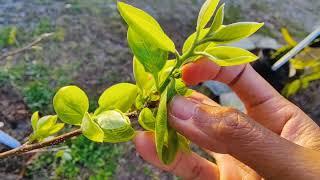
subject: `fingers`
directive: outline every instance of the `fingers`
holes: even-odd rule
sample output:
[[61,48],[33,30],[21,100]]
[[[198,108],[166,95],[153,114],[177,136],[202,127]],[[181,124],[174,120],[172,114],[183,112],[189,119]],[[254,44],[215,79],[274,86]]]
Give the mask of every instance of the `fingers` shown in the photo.
[[236,180],[240,180],[244,179],[249,180],[261,180],[262,178],[253,170],[247,166],[231,156],[226,154],[220,154],[209,151],[208,152],[209,154],[214,157],[219,168],[220,174],[220,180],[230,180],[228,179]]
[[[180,133],[195,143],[202,147],[218,153],[227,153],[254,169],[260,174],[265,177],[269,177],[275,175],[281,177],[285,177],[295,175],[290,178],[297,177],[301,177],[301,173],[305,170],[305,166],[296,163],[308,163],[313,161],[311,157],[316,158],[320,155],[311,150],[303,148],[280,137],[251,119],[246,115],[238,111],[231,108],[220,107],[213,105],[203,104],[177,95],[170,104],[169,117],[170,125],[176,129]],[[291,172],[293,170],[296,172]]]
[[230,86],[240,97],[245,103],[247,107],[254,106],[263,102],[275,96],[279,96],[278,92],[270,85],[248,64],[244,65],[227,67],[219,67],[213,62],[205,58],[202,58],[195,62],[185,65],[182,70],[182,78],[186,83],[191,85],[195,85],[206,80],[216,80],[224,83]]
[[[249,65],[244,65],[228,67],[220,67],[211,61],[205,58],[202,58],[197,61],[184,66],[182,72],[182,79],[188,84],[194,85],[206,80],[216,80],[227,84],[234,90],[244,103],[247,109],[248,114],[254,119],[266,127],[279,134],[280,134],[283,127],[289,119],[297,114],[297,112],[302,113],[299,109],[284,98],[267,82]],[[265,116],[265,114],[269,114],[271,116]]]
[[139,153],[145,160],[163,170],[171,172],[176,175],[181,177],[184,179],[202,179],[206,180],[207,179],[213,180],[219,178],[219,171],[216,165],[210,162],[194,153],[178,152],[177,158],[172,164],[167,166],[160,162],[160,161],[157,157],[156,149],[155,148],[154,137],[153,133],[149,132],[138,132],[136,136],[134,141],[136,148]]

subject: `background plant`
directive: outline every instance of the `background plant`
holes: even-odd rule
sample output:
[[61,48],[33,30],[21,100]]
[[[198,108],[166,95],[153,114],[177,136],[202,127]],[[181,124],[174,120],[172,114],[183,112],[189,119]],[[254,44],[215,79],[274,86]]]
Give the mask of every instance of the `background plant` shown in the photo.
[[[121,83],[114,85],[103,92],[98,101],[99,107],[93,112],[89,112],[89,101],[86,93],[76,86],[67,86],[60,89],[56,94],[53,100],[54,109],[57,115],[39,117],[37,112],[33,114],[32,123],[35,130],[26,144],[19,148],[0,154],[0,157],[16,154],[42,147],[59,143],[68,138],[82,134],[89,139],[96,142],[107,142],[116,143],[130,140],[134,137],[135,132],[131,125],[130,117],[138,117],[141,126],[150,131],[154,131],[158,156],[166,164],[171,163],[180,147],[188,152],[188,140],[171,128],[167,122],[167,104],[175,94],[188,96],[191,91],[184,84],[180,77],[180,69],[182,65],[195,61],[200,57],[206,57],[221,66],[232,66],[251,62],[257,59],[255,55],[243,49],[223,45],[250,36],[264,24],[250,22],[236,23],[228,25],[223,25],[224,5],[220,6],[210,26],[207,25],[219,4],[219,0],[207,0],[202,7],[199,14],[195,32],[185,41],[181,54],[176,50],[175,45],[162,29],[158,22],[145,12],[122,2],[118,2],[118,8],[128,27],[128,43],[134,55],[134,74],[137,84]],[[76,130],[53,138],[49,138],[62,128],[62,124],[56,122],[57,117],[64,123],[80,127]],[[173,55],[174,59],[169,60],[169,56]]]
[[[292,79],[284,88],[281,93],[287,97],[296,94],[299,90],[307,88],[311,82],[320,79],[320,48],[315,46],[314,48],[312,44],[303,50],[293,58],[289,62],[289,66],[290,68],[288,76]],[[283,28],[282,27],[281,32],[284,39],[287,44],[279,49],[273,54],[272,58],[276,60],[280,58],[288,52],[298,44],[294,38],[290,34],[287,29]],[[320,40],[316,39],[313,44]]]

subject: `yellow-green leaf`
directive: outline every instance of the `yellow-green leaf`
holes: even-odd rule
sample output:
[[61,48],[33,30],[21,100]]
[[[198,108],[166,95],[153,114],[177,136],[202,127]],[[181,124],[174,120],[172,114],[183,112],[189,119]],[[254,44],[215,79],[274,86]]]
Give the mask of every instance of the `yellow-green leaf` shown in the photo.
[[240,48],[224,46],[220,46],[216,47],[208,47],[205,51],[205,55],[211,60],[217,64],[221,66],[231,66],[243,64],[248,63],[254,61],[258,59],[258,57],[254,55],[254,54],[246,50]]
[[206,0],[204,4],[202,6],[199,13],[197,23],[197,31],[198,31],[204,28],[210,20],[213,15],[215,10],[218,5],[220,0]]
[[154,43],[137,33],[130,27],[128,30],[128,43],[136,58],[143,66],[146,72],[153,73],[151,74],[156,75],[162,69],[165,64],[167,59],[168,59],[168,52],[161,49],[154,45]]
[[64,123],[56,123],[50,130],[48,134],[49,136],[57,133],[62,129],[63,129],[64,125]]
[[297,45],[298,44],[290,34],[288,30],[285,28],[281,28],[281,32],[283,37],[287,44],[293,47]]
[[[182,52],[185,53],[190,49],[196,37],[196,32],[192,34],[186,39],[186,41],[184,43],[183,47]],[[204,28],[206,29],[201,30],[198,39],[199,37],[199,40],[203,39],[206,36],[210,29],[208,28]],[[208,45],[210,43],[207,43],[197,46],[195,50],[197,51],[201,51],[205,49]]]
[[192,95],[190,94],[194,91],[190,89],[186,86],[186,84],[181,80],[183,79],[175,79],[175,89],[176,93],[182,96],[187,96]]
[[168,164],[172,163],[175,159],[179,148],[179,140],[177,132],[172,128],[169,125],[168,127],[168,133],[167,142],[165,146],[164,146],[162,158],[163,162],[168,165]]
[[139,88],[142,93],[143,96],[147,96],[152,92],[153,88],[155,85],[154,79],[151,74],[145,71],[144,67],[139,61],[136,57],[134,57],[133,62],[133,67],[134,77],[136,81],[136,84]]
[[171,71],[174,67],[176,64],[176,60],[167,60],[166,64],[165,65],[161,71],[160,70],[159,77],[159,81],[161,85],[169,75]]
[[154,44],[159,48],[167,51],[174,52],[175,52],[175,46],[171,39],[165,34],[160,26],[154,18],[145,12],[140,9],[136,8],[132,6],[122,2],[118,2],[118,9],[121,15],[129,26],[131,28],[137,33],[143,35],[146,40],[153,43]]
[[253,34],[264,25],[264,23],[246,22],[238,22],[240,23],[236,23],[225,26],[223,26],[211,36],[209,37],[210,41],[211,41],[217,44],[224,44],[240,40],[244,38],[246,38],[252,35]]
[[82,121],[81,128],[83,135],[89,139],[96,142],[103,142],[104,138],[104,133],[103,131],[95,121],[91,118],[89,113],[85,113],[84,117]]
[[163,153],[166,140],[167,135],[168,137],[167,122],[167,88],[161,95],[160,102],[158,110],[156,117],[155,130],[155,135],[156,149],[158,156],[161,161],[165,161],[163,159]]
[[79,87],[75,86],[67,86],[58,90],[58,91],[54,97],[53,100],[54,109],[60,119],[64,122],[68,124],[76,125],[80,125],[83,117],[86,112],[88,111],[89,105],[89,101],[87,96],[84,91],[82,91]]
[[37,133],[38,132],[48,132],[55,124],[57,120],[57,116],[56,115],[52,116],[53,115],[48,115],[43,117],[42,117],[38,120],[36,128]]
[[39,112],[37,111],[33,113],[31,118],[31,122],[33,130],[34,132],[36,129],[37,123],[39,119]]
[[108,110],[110,111],[105,111],[96,116],[96,120],[99,125],[103,131],[104,133],[104,142],[108,142],[112,143],[123,142],[131,140],[134,136],[135,134],[134,130],[131,126],[129,118],[123,114],[118,110]]
[[156,121],[154,116],[153,115],[152,111],[148,108],[144,108],[140,113],[138,120],[139,124],[145,129],[150,131],[154,131],[155,129],[155,121]]
[[209,33],[210,34],[214,33],[216,31],[222,26],[224,18],[224,5],[226,4],[222,4],[219,9],[218,9],[213,21],[213,22],[210,28]]
[[115,85],[114,85],[104,91],[100,97],[98,102],[99,106],[100,107],[96,110],[95,114],[98,114],[102,112],[107,110],[118,109],[123,112],[127,111],[131,108],[134,103],[136,99],[138,90],[136,85],[129,83],[120,83]]

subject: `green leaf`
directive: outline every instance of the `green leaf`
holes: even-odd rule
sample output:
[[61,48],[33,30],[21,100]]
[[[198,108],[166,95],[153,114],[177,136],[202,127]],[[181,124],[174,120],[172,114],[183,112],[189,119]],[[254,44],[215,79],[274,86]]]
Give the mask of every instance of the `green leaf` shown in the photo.
[[282,92],[283,95],[284,93],[284,96],[288,97],[297,93],[301,87],[301,85],[302,85],[300,80],[295,80],[293,81],[285,86],[285,87]]
[[49,130],[55,125],[57,120],[57,116],[56,115],[52,116],[53,115],[48,115],[43,117],[42,117],[39,119],[36,127],[36,130],[39,134],[41,131],[41,135],[43,133],[48,133]]
[[224,5],[226,4],[222,4],[219,9],[218,9],[213,21],[213,22],[211,26],[208,34],[211,34],[218,30],[218,29],[222,26],[224,18]]
[[169,164],[173,162],[174,161],[179,148],[179,140],[177,132],[172,128],[169,125],[168,127],[168,133],[167,142],[167,146],[164,146],[163,155],[163,159],[164,164]]
[[135,101],[137,96],[137,92],[138,90],[136,85],[128,83],[121,83],[114,85],[104,91],[100,97],[98,102],[99,106],[100,107],[96,110],[95,115],[107,110],[118,109],[123,112],[126,112],[131,108]]
[[246,22],[238,22],[240,23],[236,23],[225,26],[223,26],[211,36],[209,37],[210,41],[215,43],[218,44],[224,44],[229,43],[240,40],[244,38],[246,38],[252,35],[253,34],[264,25],[264,23]]
[[[57,119],[57,117],[56,115],[52,116],[53,115],[46,115],[48,116],[44,116],[39,119],[36,125],[36,128],[33,135],[33,139],[36,139],[41,140],[57,132],[59,131],[54,132],[53,130],[57,127],[55,127]],[[60,128],[59,130],[61,130]],[[52,134],[51,132],[52,130]]]
[[248,63],[254,61],[258,59],[258,57],[246,50],[240,48],[224,46],[220,46],[218,47],[208,47],[203,55],[207,56],[208,58],[220,66],[231,66],[243,64]]
[[174,81],[171,81],[167,88],[165,90],[161,95],[160,102],[156,118],[155,128],[155,132],[156,150],[159,158],[163,163],[168,164],[169,164],[175,159],[177,151],[179,146],[178,135],[176,131],[168,125],[167,120],[167,102],[174,94]]
[[150,131],[154,131],[155,129],[155,121],[156,121],[154,116],[153,115],[152,111],[148,108],[144,108],[140,113],[138,120],[139,124],[145,129]]
[[220,0],[206,0],[204,4],[202,6],[198,16],[197,25],[197,31],[204,28],[210,20],[213,15],[215,10],[218,5]]
[[191,152],[190,145],[190,141],[188,139],[183,136],[179,134],[178,133],[179,143],[179,148],[184,152],[190,153]]
[[37,111],[35,112],[34,112],[31,118],[31,122],[33,130],[34,132],[36,129],[37,123],[39,119],[39,112]]
[[104,138],[104,133],[103,131],[96,122],[94,122],[92,118],[91,118],[89,113],[85,113],[84,117],[82,121],[81,128],[83,135],[89,139],[96,142],[103,142]]
[[189,89],[182,80],[183,79],[175,79],[175,89],[176,93],[182,96],[187,96],[192,95],[190,94],[194,91],[190,89]]
[[[194,41],[196,37],[196,32],[192,34],[186,39],[186,41],[184,43],[183,47],[182,52],[185,53],[191,48],[192,44]],[[206,36],[209,31],[209,28],[206,28],[201,31],[200,32],[198,39],[201,40]],[[195,49],[195,51],[202,51],[207,47],[209,43],[205,43],[205,44],[198,45]]]
[[50,130],[48,134],[50,135],[48,136],[55,134],[61,130],[62,128],[63,130],[64,124],[65,123],[58,123],[54,125]]
[[89,105],[89,101],[87,96],[84,91],[82,91],[79,87],[75,86],[66,86],[60,89],[59,89],[55,96],[54,95],[53,101],[54,109],[60,119],[64,122],[68,124],[75,125],[80,125],[83,117],[86,112],[88,111]]
[[163,153],[166,140],[165,138],[168,136],[167,123],[167,88],[161,95],[160,102],[157,114],[156,116],[155,131],[156,149],[159,159],[163,161]]
[[130,120],[128,117],[123,114],[118,110],[108,110],[110,111],[105,111],[96,116],[96,120],[99,125],[103,131],[104,133],[104,142],[109,142],[113,143],[129,141],[130,140],[134,137],[135,133],[133,128],[131,127]]
[[151,42],[157,46],[157,47],[166,51],[175,52],[175,46],[171,39],[166,35],[156,20],[151,16],[145,12],[139,9],[127,4],[122,2],[118,2],[118,9],[121,15],[129,26],[131,28],[138,34],[143,35],[144,38],[149,42]]
[[161,85],[170,74],[171,71],[174,67],[176,63],[176,60],[167,60],[166,64],[165,65],[162,70],[161,70],[159,74],[159,79]]
[[155,85],[154,79],[153,78],[151,74],[145,71],[144,67],[135,56],[133,60],[133,65],[134,77],[136,81],[136,83],[142,93],[143,96],[148,96],[152,91],[152,90]]
[[138,94],[136,98],[135,105],[135,107],[139,110],[143,108],[145,104],[145,100],[142,96],[141,94]]
[[152,41],[148,41],[145,37],[143,37],[130,28],[128,30],[128,43],[136,58],[143,66],[146,72],[148,72],[154,75],[158,73],[164,66],[168,57],[168,52],[163,50],[156,47]]

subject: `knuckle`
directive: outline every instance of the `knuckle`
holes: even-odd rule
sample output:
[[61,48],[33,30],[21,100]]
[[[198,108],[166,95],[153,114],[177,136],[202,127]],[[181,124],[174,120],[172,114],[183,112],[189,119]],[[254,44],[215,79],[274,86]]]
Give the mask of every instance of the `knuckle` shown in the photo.
[[245,115],[237,109],[226,107],[227,108],[222,108],[220,115],[220,120],[218,124],[218,128],[219,136],[223,138],[243,138],[250,135],[253,129],[253,127]]

